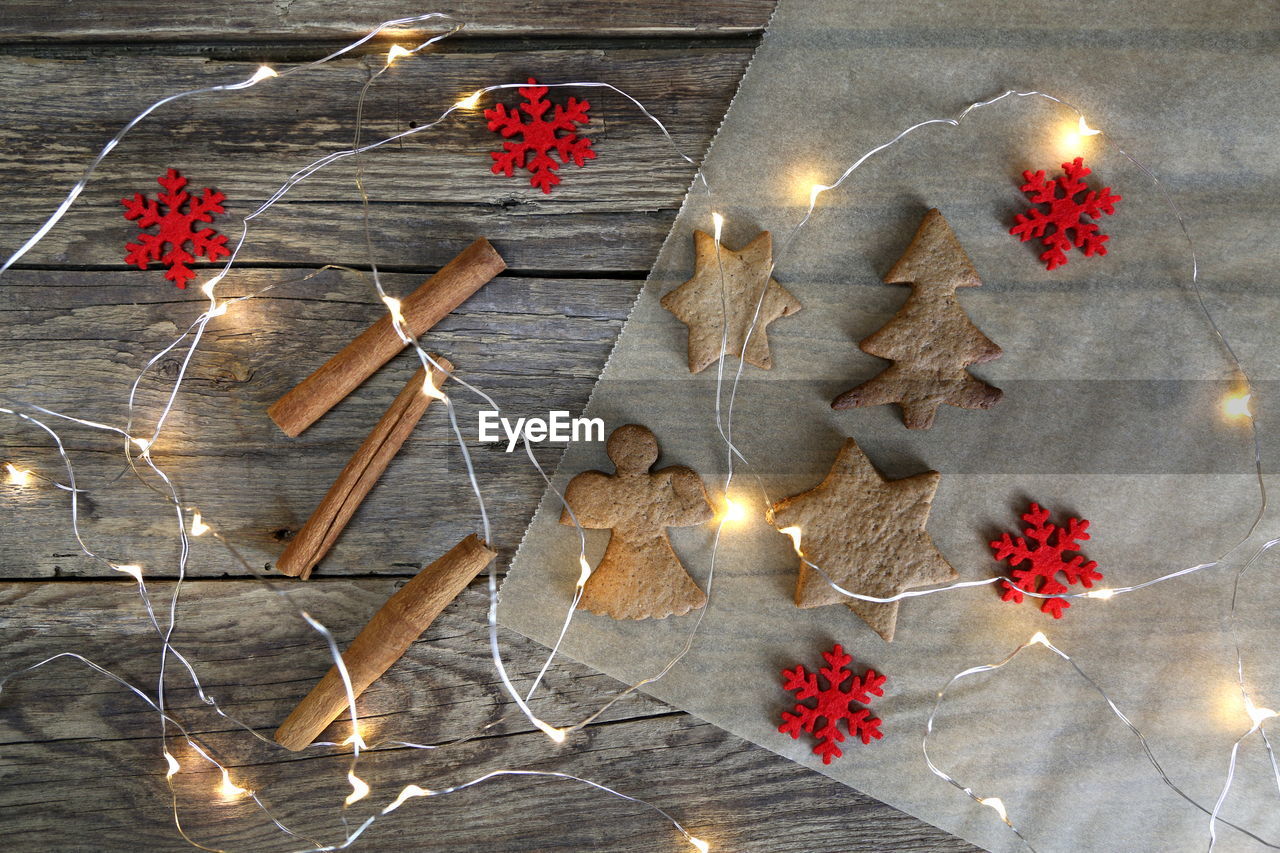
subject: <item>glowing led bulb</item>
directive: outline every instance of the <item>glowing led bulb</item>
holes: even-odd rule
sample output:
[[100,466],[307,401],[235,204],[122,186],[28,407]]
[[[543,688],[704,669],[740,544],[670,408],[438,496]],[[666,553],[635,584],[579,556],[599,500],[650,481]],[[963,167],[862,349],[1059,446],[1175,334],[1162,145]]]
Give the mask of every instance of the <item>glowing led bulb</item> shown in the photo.
[[209,526],[202,521],[202,517],[200,511],[194,511],[190,526],[190,535],[198,537],[209,530]]
[[272,78],[279,76],[277,72],[269,66],[261,65],[250,80],[250,85],[255,84],[265,79]]
[[149,449],[151,444],[150,440],[143,438],[130,438],[131,442],[139,449],[144,457],[149,455]]
[[1086,593],[1086,597],[1105,600],[1112,598],[1115,594],[1115,590],[1107,588],[1102,588]]
[[445,395],[440,390],[434,383],[432,375],[428,374],[424,379],[423,384],[423,392],[426,396],[436,400],[441,400],[445,399]]
[[398,44],[393,44],[388,52],[387,59],[387,65],[389,66],[396,60],[400,58],[413,55],[411,51]]
[[353,771],[349,771],[347,775],[348,780],[352,786],[353,790],[346,798],[344,802],[346,806],[352,805],[370,794],[370,788],[368,784],[355,775]]
[[218,790],[224,797],[233,798],[249,793],[248,789],[239,786],[231,781],[228,770],[224,767],[222,770],[222,780]]
[[815,183],[810,189],[809,200],[809,205],[811,209],[814,206],[819,195],[832,187],[829,186]]
[[722,215],[717,212],[713,212],[711,215],[713,223],[714,233],[714,238],[717,243],[720,242],[724,220]]
[[1083,147],[1082,142],[1084,138],[1102,133],[1100,131],[1089,127],[1084,118],[1080,116],[1076,125],[1065,131],[1062,138],[1062,147],[1073,155],[1080,153]]
[[430,790],[422,788],[416,785],[410,784],[403,789],[395,800],[381,812],[385,815],[395,810],[407,800],[416,797],[430,796],[434,793]]
[[166,774],[166,779],[170,779],[181,769],[179,764],[175,757],[166,750],[163,754],[166,760],[168,767]]
[[30,480],[32,475],[30,471],[19,469],[10,463],[5,463],[4,467],[9,477],[10,482],[16,485],[26,485]]
[[226,314],[229,303],[225,302],[221,304],[211,307],[207,313],[210,318],[219,317]]
[[391,314],[395,323],[401,326],[405,325],[405,319],[401,311],[401,301],[395,297],[387,296],[383,296],[383,300]]
[[779,532],[788,536],[792,539],[794,548],[797,554],[803,556],[801,549],[801,529],[797,526],[790,526],[788,527],[780,528]]
[[359,750],[367,750],[368,748],[361,732],[356,732],[349,736],[342,742],[341,746],[352,746]]
[[583,587],[591,575],[593,570],[591,566],[584,555],[580,554],[579,558],[580,568],[580,576],[577,583],[577,587]]
[[746,520],[748,514],[746,508],[730,499],[726,498],[725,503],[725,509],[722,517],[724,522],[731,523],[740,522]]
[[1222,406],[1223,413],[1229,417],[1251,417],[1252,414],[1249,408],[1249,403],[1251,398],[1251,394],[1247,393],[1231,395],[1224,399]]
[[1041,632],[1037,631],[1028,641],[1028,645],[1039,644],[1049,647],[1049,642],[1046,636]]
[[455,108],[463,110],[470,110],[474,109],[478,106],[480,99],[485,92],[482,90],[478,90],[456,101]]
[[120,565],[112,564],[113,570],[129,575],[135,579],[138,583],[143,583],[142,572],[142,567],[135,564],[126,564]]
[[1265,720],[1279,716],[1276,711],[1268,708],[1260,707],[1256,706],[1249,697],[1245,696],[1245,705],[1246,711],[1252,721],[1254,728],[1258,728]]
[[533,721],[536,727],[542,731],[552,740],[556,743],[563,743],[566,738],[566,730],[554,727],[539,719],[535,718]]
[[699,838],[693,836],[689,836],[688,839],[692,846],[702,853],[708,853],[710,847],[709,843]]
[[1006,809],[1001,799],[997,797],[991,797],[987,798],[980,798],[978,802],[995,810],[1005,824],[1009,822]]

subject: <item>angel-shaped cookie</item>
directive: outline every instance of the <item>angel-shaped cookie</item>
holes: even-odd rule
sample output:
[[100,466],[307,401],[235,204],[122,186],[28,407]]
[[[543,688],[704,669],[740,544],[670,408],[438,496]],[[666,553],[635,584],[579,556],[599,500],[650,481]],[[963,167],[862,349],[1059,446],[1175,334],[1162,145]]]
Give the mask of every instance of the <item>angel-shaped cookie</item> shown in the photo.
[[[706,596],[682,566],[668,539],[666,528],[700,525],[712,519],[714,512],[699,474],[684,466],[672,466],[650,473],[660,454],[656,436],[643,425],[627,424],[612,431],[605,450],[617,469],[615,475],[593,470],[580,473],[569,482],[564,498],[583,528],[612,530],[604,556],[585,584],[579,608],[621,619],[663,618],[669,615],[681,615],[706,605]],[[561,513],[561,524],[573,525],[573,518],[567,510]]]

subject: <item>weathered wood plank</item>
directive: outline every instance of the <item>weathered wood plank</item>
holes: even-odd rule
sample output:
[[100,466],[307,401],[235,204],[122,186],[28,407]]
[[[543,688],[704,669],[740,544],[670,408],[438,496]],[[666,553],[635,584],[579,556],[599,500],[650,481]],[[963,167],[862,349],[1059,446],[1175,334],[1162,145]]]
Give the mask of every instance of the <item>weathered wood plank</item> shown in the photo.
[[[558,747],[530,729],[518,713],[476,740],[428,752],[380,746],[359,767],[375,793],[347,815],[352,824],[389,802],[406,783],[439,788],[500,768],[542,769],[584,775],[666,808],[717,850],[966,852],[972,847],[831,781],[641,695],[619,702],[599,724]],[[10,684],[0,699],[0,806],[5,812],[3,835],[9,849],[185,849],[172,827],[154,714],[117,686],[73,664],[61,663]],[[532,851],[554,849],[683,850],[679,836],[654,813],[570,782],[529,779],[496,781],[447,798],[414,802],[368,831],[359,849]],[[225,709],[266,734],[328,664],[318,636],[286,611],[278,597],[256,583],[195,582],[185,587],[178,646],[188,653]],[[390,737],[434,744],[473,733],[508,707],[490,665],[483,625],[484,596],[474,587],[453,604],[408,655],[361,699],[373,742]],[[128,583],[63,583],[0,585],[0,634],[13,664],[32,662],[55,650],[93,647],[96,660],[142,682],[154,676],[156,642]],[[328,841],[340,839],[347,759],[325,748],[297,755],[263,746],[206,710],[173,678],[172,705],[233,769],[235,780],[259,792],[290,826]],[[176,742],[171,746],[184,768],[174,780],[184,802],[184,825],[197,840],[235,850],[297,850],[241,800],[223,801],[216,792],[219,779]],[[330,626],[344,644],[393,587],[388,580],[337,581],[298,586],[295,601]],[[569,661],[554,668],[538,710],[557,722],[568,722],[594,708],[620,685]],[[504,632],[504,649],[517,687],[527,686],[546,652]],[[155,584],[156,598],[168,596],[170,584]],[[346,736],[341,724],[330,735]]]
[[[510,267],[529,270],[646,271],[694,173],[649,120],[619,94],[597,88],[571,92],[592,102],[590,135],[600,156],[582,168],[565,167],[563,184],[548,196],[528,185],[528,177],[493,176],[489,152],[501,145],[478,111],[454,113],[446,123],[364,155],[378,263],[392,268],[419,269],[439,266],[479,233],[501,241]],[[227,195],[227,212],[215,225],[235,243],[241,218],[277,190],[294,171],[327,154],[349,148],[353,140],[356,97],[369,72],[384,62],[380,56],[334,63],[299,75],[265,82],[248,91],[180,101],[157,112],[115,148],[68,217],[22,262],[49,266],[120,265],[136,227],[122,218],[119,198],[157,190],[154,179],[171,166],[181,169],[196,186],[214,185]],[[141,109],[169,93],[247,78],[256,66],[186,57],[147,56],[59,60],[0,58],[0,98],[7,115],[0,129],[0,180],[8,189],[0,219],[0,253],[14,250],[50,213],[101,145]],[[398,63],[372,87],[366,109],[362,140],[369,142],[427,124],[463,94],[485,85],[522,82],[533,74],[545,81],[599,81],[616,85],[644,103],[667,125],[680,149],[697,161],[716,130],[751,51],[746,46],[719,50],[563,50],[436,54]],[[367,264],[352,159],[318,172],[252,224],[242,263]],[[520,97],[508,89],[499,100],[514,104]]]
[[[241,722],[268,737],[332,663],[322,638],[296,612],[305,609],[329,628],[344,648],[404,579],[316,579],[309,583],[281,580],[288,600],[258,581],[191,581],[182,587],[174,646],[191,660],[209,694]],[[535,731],[507,699],[489,654],[486,615],[488,600],[483,575],[458,597],[396,665],[362,695],[358,705],[368,743],[394,739],[433,744],[473,735],[492,737]],[[154,694],[160,644],[130,578],[117,581],[0,584],[0,633],[6,649],[5,673],[60,651],[76,650]],[[78,663],[64,660],[6,687],[0,707],[5,742],[113,739],[152,733],[156,713],[135,696]],[[573,724],[598,708],[620,685],[611,679],[574,663],[552,671],[535,709],[556,724]],[[168,705],[191,731],[211,737],[214,746],[274,760],[290,759],[283,750],[245,751],[252,738],[200,703],[182,666],[171,660]],[[515,686],[527,690],[546,656],[546,649],[504,629],[500,638]],[[641,693],[615,704],[603,721],[665,714],[667,707]],[[165,614],[174,583],[154,581],[147,584],[158,613]],[[321,740],[341,741],[350,734],[349,720],[333,723]]]
[[[123,0],[66,2],[53,7],[35,0],[9,0],[0,23],[0,40],[127,40],[260,41],[289,38],[317,38],[353,40],[383,21],[434,11],[450,14],[467,23],[464,34],[493,36],[566,35],[678,36],[754,32],[764,29],[775,0],[723,0],[713,4],[660,0],[624,5],[603,0],[542,0],[538,3],[520,4],[491,0],[428,4],[417,9],[393,2],[352,3],[348,0],[217,0],[191,5],[141,5]],[[400,30],[407,42],[411,31]]]
[[[333,270],[300,284],[298,271],[249,270],[226,281],[228,296],[278,284],[269,294],[238,305],[212,323],[153,456],[203,514],[259,567],[275,559],[287,537],[302,524],[415,365],[408,353],[399,357],[298,439],[287,439],[266,416],[266,407],[381,314],[361,277]],[[196,290],[180,293],[154,272],[14,272],[0,285],[0,316],[8,333],[0,342],[0,368],[9,376],[8,395],[87,419],[124,426],[129,385],[148,358],[172,341],[207,305]],[[462,376],[521,417],[555,409],[581,411],[640,282],[593,279],[540,279],[503,276],[489,283],[424,338],[426,345],[452,358]],[[323,575],[409,572],[479,525],[476,503],[443,408],[427,414],[317,573]],[[174,519],[162,500],[130,476],[111,482],[123,470],[122,444],[111,434],[55,423],[71,453],[83,488],[82,529],[91,545],[115,560],[142,564],[163,577],[176,572]],[[105,566],[81,557],[70,532],[68,494],[38,483],[24,487],[0,482],[0,530],[24,529],[32,535],[0,537],[0,577],[104,576]],[[508,554],[513,550],[545,486],[525,455],[475,443],[478,397],[457,389],[459,423],[473,448],[478,476],[494,526],[493,541]],[[46,435],[5,415],[0,456],[50,477],[63,477],[59,460]],[[180,353],[165,357],[139,388],[144,423],[155,417],[181,365]],[[190,572],[195,576],[214,577],[242,571],[215,542],[197,539]],[[417,274],[386,274],[384,284],[392,293],[407,293],[422,280]],[[553,470],[561,450],[546,444],[537,453],[541,465]]]

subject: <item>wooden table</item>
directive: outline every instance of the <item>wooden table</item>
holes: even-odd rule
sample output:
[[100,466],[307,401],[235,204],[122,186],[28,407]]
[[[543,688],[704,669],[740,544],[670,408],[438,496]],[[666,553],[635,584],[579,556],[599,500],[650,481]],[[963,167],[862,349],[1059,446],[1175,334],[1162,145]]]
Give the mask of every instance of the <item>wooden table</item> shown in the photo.
[[[427,337],[468,379],[519,413],[582,408],[693,173],[620,97],[589,91],[598,158],[549,196],[487,171],[494,140],[475,114],[367,157],[377,258],[389,291],[405,293],[479,234],[492,238],[510,266]],[[372,744],[391,737],[435,746],[482,733],[438,751],[379,746],[360,766],[375,795],[350,813],[358,821],[409,782],[437,789],[501,767],[555,770],[596,779],[664,807],[719,851],[960,851],[973,847],[653,699],[632,696],[559,748],[512,713],[488,655],[484,579],[479,579],[361,702]],[[391,36],[346,59],[239,94],[206,96],[162,109],[114,152],[65,221],[0,284],[0,357],[10,398],[123,425],[128,386],[143,363],[185,329],[205,304],[195,288],[179,292],[160,273],[123,264],[124,245],[137,231],[121,217],[120,197],[158,189],[153,179],[171,166],[227,194],[229,213],[216,226],[236,240],[239,219],[301,165],[351,144],[355,92],[384,61]],[[275,287],[212,323],[153,456],[251,565],[267,569],[412,368],[398,358],[298,440],[286,439],[267,419],[264,408],[381,313],[360,273],[337,270],[306,278],[327,263],[368,269],[351,167],[345,164],[320,173],[254,225],[237,269],[220,287],[229,296]],[[411,13],[403,4],[341,0],[223,0],[162,6],[117,0],[7,0],[0,14],[2,246],[6,256],[48,215],[97,149],[139,110],[166,93],[245,78],[262,61],[281,67],[322,57],[383,20]],[[696,160],[711,140],[771,12],[771,0],[725,0],[712,4],[470,0],[453,10],[474,24],[427,56],[398,64],[371,92],[364,131],[368,140],[416,126],[477,86],[525,79],[611,81],[649,105]],[[7,683],[0,698],[0,841],[7,850],[179,850],[153,711],[127,690],[68,659]],[[78,651],[154,693],[160,647],[130,580],[83,556],[71,535],[68,494],[38,481],[0,486],[0,628],[6,673],[61,651]],[[428,416],[311,582],[287,584],[291,597],[347,643],[399,582],[478,525],[475,504],[441,412]],[[254,579],[209,535],[195,540],[174,638],[221,707],[258,733],[269,733],[328,666],[327,650],[288,602]],[[682,839],[652,811],[567,781],[502,779],[447,797],[413,803],[365,832],[364,850],[686,850]],[[209,709],[171,658],[166,702],[290,826],[329,843],[341,840],[347,756],[324,749],[295,755],[267,747]],[[119,437],[56,421],[83,485],[80,522],[86,542],[109,560],[143,564],[162,621],[178,567],[172,512],[123,468]],[[292,850],[308,844],[283,836],[245,799],[219,796],[217,774],[175,743],[182,824],[194,839],[229,850]],[[476,447],[477,466],[505,566],[544,486],[523,455]],[[575,722],[620,688],[610,678],[563,660],[551,671],[537,711],[554,722]],[[64,476],[46,434],[7,415],[0,458],[51,477]],[[178,353],[162,358],[140,388],[139,409],[148,427],[182,363]],[[503,651],[517,687],[529,685],[545,649],[503,631]],[[459,393],[461,422],[474,439],[475,404]],[[546,446],[538,458],[553,468],[559,451]]]

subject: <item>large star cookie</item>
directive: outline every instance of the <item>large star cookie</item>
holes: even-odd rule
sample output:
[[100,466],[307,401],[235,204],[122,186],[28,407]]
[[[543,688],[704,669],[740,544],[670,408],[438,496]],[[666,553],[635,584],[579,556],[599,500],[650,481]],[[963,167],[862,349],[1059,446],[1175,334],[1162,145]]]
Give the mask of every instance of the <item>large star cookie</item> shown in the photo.
[[[688,360],[690,373],[698,373],[721,358],[723,354],[743,355],[745,362],[769,370],[772,364],[767,334],[767,325],[779,317],[794,314],[802,308],[799,301],[769,276],[772,265],[770,232],[762,232],[741,251],[732,251],[721,243],[718,261],[715,238],[695,229],[695,271],[693,277],[661,299],[661,305],[688,326]],[[755,327],[747,341],[747,334],[754,323]]]
[[885,480],[852,439],[847,439],[825,479],[816,488],[784,500],[773,506],[772,523],[778,529],[799,528],[798,548],[802,555],[795,596],[796,605],[805,609],[844,602],[887,642],[893,640],[899,602],[869,602],[845,596],[831,587],[826,578],[807,563],[819,566],[833,582],[852,592],[881,598],[894,596],[908,589],[955,580],[958,575],[934,545],[925,528],[932,500],[942,475],[932,471],[897,480]]

